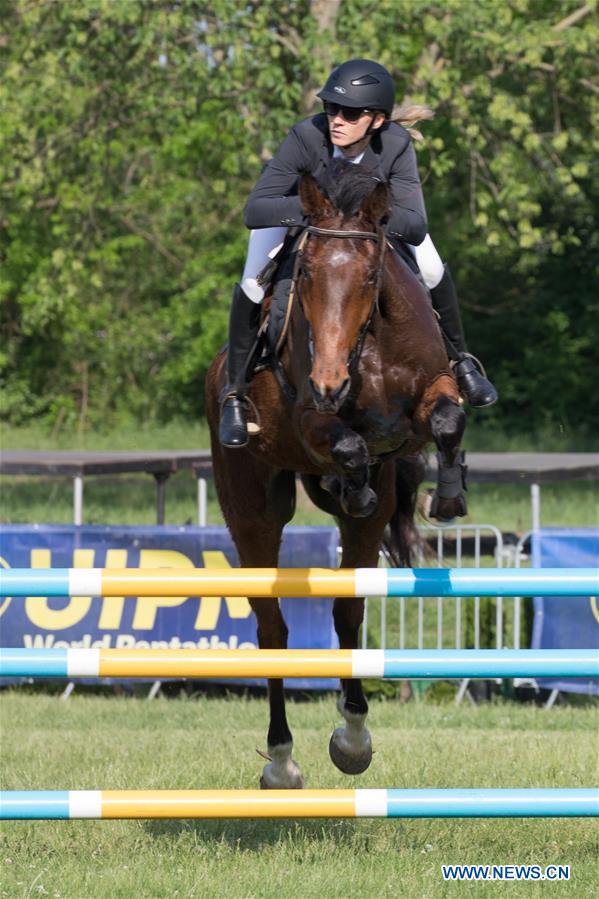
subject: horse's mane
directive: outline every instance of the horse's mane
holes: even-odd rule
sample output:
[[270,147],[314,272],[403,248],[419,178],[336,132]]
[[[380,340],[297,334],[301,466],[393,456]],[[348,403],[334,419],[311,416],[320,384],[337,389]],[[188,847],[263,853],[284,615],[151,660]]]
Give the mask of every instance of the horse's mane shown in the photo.
[[328,168],[326,178],[323,183],[322,187],[331,203],[347,219],[355,215],[366,197],[370,195],[380,180],[374,176],[371,171],[359,164],[352,163],[342,159],[335,159]]

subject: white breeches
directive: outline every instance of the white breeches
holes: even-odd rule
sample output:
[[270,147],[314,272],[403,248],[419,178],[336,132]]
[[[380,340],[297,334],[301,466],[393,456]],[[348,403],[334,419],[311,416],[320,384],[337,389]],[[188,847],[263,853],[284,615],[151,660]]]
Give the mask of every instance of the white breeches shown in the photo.
[[257,282],[257,277],[269,260],[273,258],[281,247],[288,229],[282,226],[252,230],[249,237],[247,258],[241,282],[241,286],[247,297],[256,303],[261,303],[264,297],[264,290]]
[[437,251],[429,234],[427,234],[421,244],[417,246],[411,246],[419,269],[426,285],[430,290],[436,287],[442,279],[444,274],[444,266],[442,260]]
[[[258,283],[256,279],[269,260],[273,258],[281,247],[288,230],[282,226],[252,230],[248,242],[248,251],[244,270],[241,282],[241,286],[248,298],[257,303],[261,303],[264,297],[264,290]],[[429,289],[436,287],[443,277],[444,271],[443,263],[428,233],[420,245],[411,247],[425,283]]]

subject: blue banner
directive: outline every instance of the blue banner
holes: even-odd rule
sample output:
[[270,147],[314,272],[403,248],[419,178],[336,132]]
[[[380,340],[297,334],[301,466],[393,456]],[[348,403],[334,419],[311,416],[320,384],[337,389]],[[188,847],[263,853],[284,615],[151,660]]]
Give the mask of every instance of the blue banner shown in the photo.
[[[599,596],[584,597],[535,597],[532,648],[562,649],[599,648]],[[599,528],[545,528],[532,536],[532,561],[534,567],[590,567],[599,565]],[[557,679],[543,679],[539,685],[549,689],[599,695],[599,679],[584,681],[577,679],[561,678]]]
[[[255,618],[246,597],[133,597],[13,598],[0,599],[0,643],[5,647],[46,648],[120,648],[251,649],[257,647]],[[93,567],[108,568],[205,567],[220,568],[239,565],[237,554],[226,527],[139,527],[50,525],[46,526],[10,525],[0,527],[0,564],[5,568]],[[286,598],[282,600],[282,610],[289,629],[289,648],[339,648],[332,619],[332,599]],[[284,532],[279,561],[280,567],[337,567],[338,531],[330,527],[288,527]],[[290,679],[290,688],[331,689],[336,683],[331,680]]]

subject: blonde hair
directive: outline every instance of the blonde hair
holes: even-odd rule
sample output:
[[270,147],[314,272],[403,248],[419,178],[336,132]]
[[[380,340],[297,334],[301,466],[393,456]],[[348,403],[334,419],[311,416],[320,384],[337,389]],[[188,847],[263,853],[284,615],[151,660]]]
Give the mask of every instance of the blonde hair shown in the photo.
[[424,140],[422,133],[413,126],[421,121],[431,120],[435,114],[433,110],[427,106],[421,105],[410,105],[407,104],[395,106],[390,117],[390,120],[399,124],[406,128],[414,141],[421,142]]

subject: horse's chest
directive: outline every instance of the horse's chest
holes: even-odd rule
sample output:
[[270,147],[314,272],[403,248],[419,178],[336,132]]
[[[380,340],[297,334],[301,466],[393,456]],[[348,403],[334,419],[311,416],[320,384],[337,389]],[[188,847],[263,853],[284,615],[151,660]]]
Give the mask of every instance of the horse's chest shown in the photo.
[[373,453],[383,453],[393,451],[406,439],[413,436],[413,416],[423,388],[419,374],[402,365],[384,360],[378,352],[367,351],[362,358],[355,389],[345,412],[352,421],[352,426],[364,437]]
[[412,426],[413,404],[408,398],[396,397],[388,406],[380,403],[363,407],[359,406],[355,407],[351,416],[351,427],[363,436],[373,454],[389,452],[397,448],[401,442],[412,435]]

